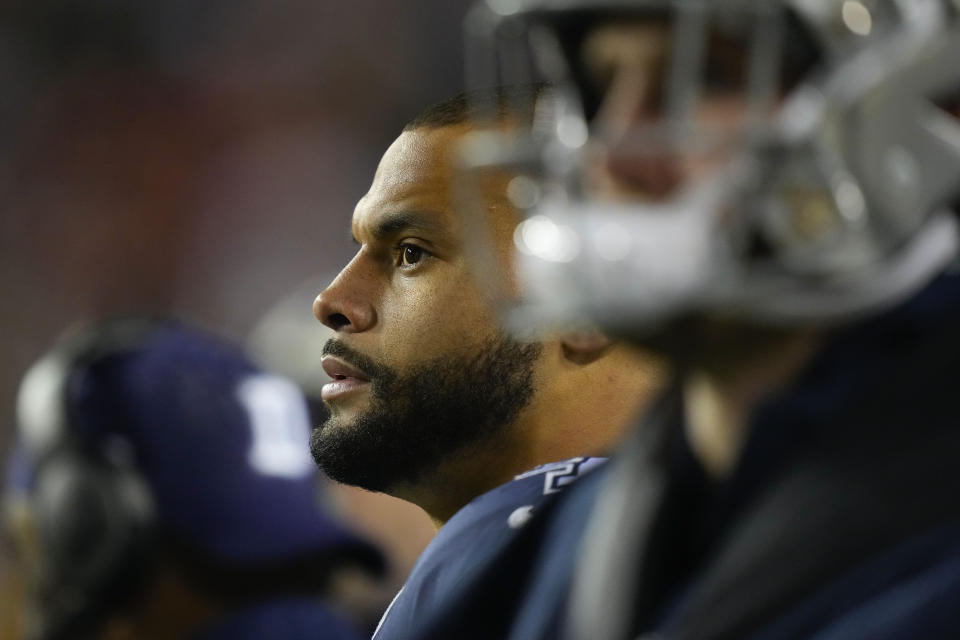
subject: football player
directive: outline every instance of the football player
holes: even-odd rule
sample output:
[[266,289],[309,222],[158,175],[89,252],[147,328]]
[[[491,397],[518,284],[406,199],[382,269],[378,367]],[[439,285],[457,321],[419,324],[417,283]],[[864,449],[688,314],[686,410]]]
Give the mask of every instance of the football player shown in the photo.
[[[952,638],[960,595],[960,417],[954,393],[960,368],[960,274],[957,269],[960,184],[960,3],[950,0],[488,1],[470,15],[470,36],[491,41],[507,75],[532,71],[558,87],[541,104],[527,144],[493,139],[468,162],[481,174],[492,166],[534,161],[529,178],[540,187],[515,232],[526,301],[512,310],[514,321],[561,325],[584,317],[673,358],[679,374],[610,464],[577,484],[541,513],[421,637],[497,638]],[[475,68],[495,69],[494,59],[480,56]]]
[[70,332],[26,372],[18,397],[19,444],[7,469],[5,509],[31,580],[28,638],[43,640],[98,638],[110,639],[321,638],[352,640],[362,637],[345,615],[331,608],[339,586],[378,576],[384,565],[379,551],[336,522],[319,504],[317,473],[308,451],[309,423],[305,399],[293,382],[254,367],[238,348],[211,335],[171,321],[133,317],[97,323]]
[[[487,292],[468,271],[464,230],[458,223],[452,183],[456,149],[476,127],[469,109],[477,94],[457,96],[433,107],[411,121],[384,154],[367,194],[357,203],[351,224],[358,252],[313,304],[316,317],[337,333],[324,347],[323,369],[334,379],[323,386],[322,396],[332,415],[312,436],[312,452],[320,467],[335,480],[399,497],[423,507],[439,529],[385,615],[375,637],[381,639],[409,633],[427,612],[470,576],[548,499],[594,465],[619,437],[624,425],[660,380],[660,363],[587,327],[562,333],[511,336],[501,327]],[[512,171],[487,174],[481,188],[492,206],[486,211],[493,226],[492,240],[508,266],[516,209],[510,198]],[[505,131],[527,117],[539,89],[532,87],[482,93],[500,114],[488,125]]]

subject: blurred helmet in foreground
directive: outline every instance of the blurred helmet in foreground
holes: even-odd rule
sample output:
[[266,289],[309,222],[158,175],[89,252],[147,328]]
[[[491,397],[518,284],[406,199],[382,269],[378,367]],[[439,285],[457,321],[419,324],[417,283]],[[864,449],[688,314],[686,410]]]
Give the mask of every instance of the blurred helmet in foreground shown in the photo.
[[[681,315],[719,312],[757,322],[784,324],[832,321],[876,311],[907,297],[954,260],[959,246],[956,204],[960,189],[960,7],[958,0],[488,0],[474,7],[467,20],[468,78],[473,87],[548,82],[553,88],[537,103],[532,126],[523,132],[477,133],[463,144],[462,207],[467,223],[476,226],[483,206],[476,206],[470,177],[495,167],[515,171],[508,195],[524,217],[514,232],[521,301],[510,301],[510,317],[521,324],[596,322],[636,334]],[[479,251],[479,274],[497,274],[495,254]]]

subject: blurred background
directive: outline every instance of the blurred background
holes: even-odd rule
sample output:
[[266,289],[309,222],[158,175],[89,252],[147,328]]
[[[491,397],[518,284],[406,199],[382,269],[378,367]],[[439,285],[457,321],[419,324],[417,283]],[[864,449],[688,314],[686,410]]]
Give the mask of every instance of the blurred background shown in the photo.
[[[74,0],[3,1],[0,5],[0,414],[0,454],[9,447],[13,429],[15,392],[21,374],[64,328],[83,318],[134,312],[169,312],[235,340],[245,340],[278,300],[295,310],[298,302],[310,332],[312,297],[354,252],[348,237],[353,204],[366,191],[380,155],[408,119],[429,104],[458,91],[463,85],[461,23],[470,0],[360,0],[188,1]],[[393,583],[398,586],[429,535],[427,523],[402,502],[347,489],[335,489],[334,500],[395,557]],[[0,540],[0,639],[10,638],[16,621],[18,576],[7,539]]]

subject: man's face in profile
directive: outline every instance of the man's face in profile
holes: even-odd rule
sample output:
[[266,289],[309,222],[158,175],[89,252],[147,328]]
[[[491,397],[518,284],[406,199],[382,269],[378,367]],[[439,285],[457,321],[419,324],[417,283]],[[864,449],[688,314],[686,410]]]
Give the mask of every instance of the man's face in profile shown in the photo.
[[[332,415],[313,435],[311,449],[319,465],[335,480],[382,492],[402,484],[415,484],[453,454],[468,454],[470,448],[504,446],[510,424],[533,397],[540,346],[513,340],[501,330],[487,301],[469,272],[458,228],[451,188],[453,175],[452,154],[467,128],[464,124],[436,128],[424,127],[404,132],[384,154],[370,189],[355,208],[352,227],[359,251],[314,303],[315,315],[338,333],[325,347],[324,369],[335,379],[324,387],[322,396]],[[503,194],[504,185],[497,181],[484,185],[497,239],[508,245],[515,214]]]

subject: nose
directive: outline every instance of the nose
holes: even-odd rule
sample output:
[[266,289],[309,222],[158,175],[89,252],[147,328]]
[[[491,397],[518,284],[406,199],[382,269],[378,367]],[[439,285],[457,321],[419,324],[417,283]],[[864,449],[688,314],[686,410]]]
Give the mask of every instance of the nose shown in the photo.
[[358,254],[316,298],[313,304],[313,313],[320,322],[337,332],[356,333],[366,331],[375,325],[377,317],[375,307],[372,302],[374,293],[373,288],[375,284],[372,274],[363,273],[360,262],[362,256]]
[[635,64],[621,66],[614,71],[609,85],[601,101],[596,117],[596,122],[604,136],[610,143],[614,144],[626,137],[638,125],[653,125],[662,114],[663,81],[659,70]]

